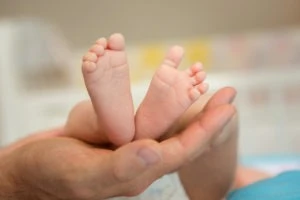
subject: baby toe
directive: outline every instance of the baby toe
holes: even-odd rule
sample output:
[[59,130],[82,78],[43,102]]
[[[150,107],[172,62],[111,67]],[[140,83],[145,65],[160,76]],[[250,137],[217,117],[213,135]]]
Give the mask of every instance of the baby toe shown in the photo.
[[203,71],[201,71],[195,74],[195,75],[191,77],[192,81],[192,85],[194,86],[198,85],[202,83],[206,77],[206,73]]
[[84,61],[82,65],[82,70],[85,74],[86,71],[86,73],[90,73],[94,71],[95,71],[96,67],[96,63],[88,61]]
[[202,94],[206,93],[208,91],[209,85],[206,83],[201,83],[201,84],[197,86],[197,88],[200,92]]
[[82,61],[85,61],[96,62],[98,58],[96,54],[92,52],[88,52],[83,56]]
[[96,42],[96,44],[100,45],[101,46],[105,49],[107,48],[107,45],[108,43],[106,38],[102,37],[103,38],[99,38]]
[[193,101],[195,101],[200,97],[201,93],[198,88],[192,88],[191,90],[190,88],[189,95],[190,99]]
[[188,69],[187,68],[187,72],[190,76],[194,76],[194,75],[204,69],[203,68],[203,67],[201,63],[199,62],[198,62],[194,64]]
[[105,51],[103,47],[104,46],[98,45],[100,44],[96,44],[92,46],[89,51],[94,53],[98,56],[102,56],[103,55]]

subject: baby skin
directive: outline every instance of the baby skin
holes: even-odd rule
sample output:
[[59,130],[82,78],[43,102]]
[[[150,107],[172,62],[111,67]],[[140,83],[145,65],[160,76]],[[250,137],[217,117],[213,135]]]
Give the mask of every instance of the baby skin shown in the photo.
[[152,79],[147,93],[137,111],[135,119],[136,130],[135,139],[148,138],[157,139],[165,133],[178,119],[200,96],[202,94],[206,92],[208,88],[207,84],[203,82],[206,76],[205,72],[202,70],[202,66],[200,63],[196,63],[186,70],[184,72],[177,69],[182,59],[184,53],[182,48],[178,46],[175,46],[170,49],[161,65],[155,73]]
[[92,101],[96,114],[101,121],[98,122],[103,128],[109,141],[115,145],[119,146],[129,142],[133,139],[150,138],[157,139],[173,125],[176,121],[208,88],[207,84],[203,83],[206,75],[200,63],[196,63],[183,72],[177,69],[183,57],[183,50],[180,46],[175,46],[170,49],[161,65],[154,75],[150,84],[147,94],[139,107],[134,117],[134,112],[130,87],[129,67],[125,51],[125,44],[124,37],[120,34],[112,34],[109,39],[101,38],[89,50],[83,58],[82,70],[86,86]]
[[82,70],[86,86],[96,113],[99,119],[101,119],[98,123],[104,129],[109,141],[116,145],[120,145],[129,142],[133,139],[135,130],[134,119],[134,111],[130,87],[129,70],[125,48],[125,44],[123,36],[120,34],[114,34],[109,39],[103,38],[98,39],[94,45],[90,49],[83,58]]

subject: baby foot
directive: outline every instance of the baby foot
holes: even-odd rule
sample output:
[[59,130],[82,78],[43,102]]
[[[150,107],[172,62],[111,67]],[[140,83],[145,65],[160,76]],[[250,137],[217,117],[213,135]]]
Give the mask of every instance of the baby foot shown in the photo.
[[125,42],[124,37],[120,34],[112,34],[108,40],[104,38],[98,39],[95,45],[91,47],[88,53],[83,58],[82,70],[86,86],[95,110],[98,117],[99,125],[102,126],[109,141],[119,146],[132,140],[134,135],[134,112],[131,92],[130,87],[129,69],[127,61],[127,57],[125,51]]
[[207,91],[209,85],[202,83],[206,75],[204,71],[202,71],[202,66],[199,62],[193,65],[187,70],[180,72],[177,68],[183,56],[183,49],[178,46],[173,46],[168,53],[163,63],[156,72],[152,80],[148,91],[136,114],[135,121],[136,119],[136,133],[135,137],[138,139],[143,138],[152,138],[156,139],[162,135],[191,105],[193,103],[197,100],[199,96]]

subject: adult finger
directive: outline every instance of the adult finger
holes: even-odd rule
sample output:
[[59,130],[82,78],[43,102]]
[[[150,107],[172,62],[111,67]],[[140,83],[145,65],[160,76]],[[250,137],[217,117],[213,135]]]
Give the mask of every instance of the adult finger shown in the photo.
[[110,176],[109,177],[111,189],[111,195],[117,191],[119,191],[118,195],[124,195],[129,196],[138,194],[148,187],[150,184],[161,176],[176,170],[202,153],[210,143],[210,140],[214,134],[222,129],[228,122],[235,113],[234,107],[230,105],[224,105],[213,109],[211,109],[204,113],[198,121],[196,121],[190,125],[181,133],[160,143],[158,143],[152,140],[143,140],[135,141],[117,149],[113,154],[112,158],[106,164],[111,166],[106,168],[107,172],[102,175]]
[[234,88],[230,87],[224,87],[218,91],[209,99],[204,108],[204,110],[205,110],[216,107],[217,106],[228,104],[231,104],[235,98],[236,96],[236,90]]
[[[198,113],[195,118],[196,121],[205,111],[206,111],[222,105],[230,105],[234,100],[236,96],[236,90],[233,88],[229,87],[225,87],[216,92],[208,101],[205,105],[202,112]],[[222,143],[229,138],[229,137],[233,131],[237,131],[238,119],[237,115],[235,115],[232,121],[232,123],[228,124],[224,129],[217,134],[214,135],[212,144],[214,145],[218,145]]]
[[[152,170],[156,166],[160,166],[160,163],[163,163],[163,160],[161,152],[161,145],[157,142],[153,140],[147,139],[142,139],[125,145],[112,152],[112,154],[108,157],[98,156],[96,162],[98,163],[96,167],[97,171],[98,187],[96,191],[103,196],[101,198],[105,198],[117,196],[134,196],[140,193],[146,189],[153,181],[159,178],[159,174]],[[149,169],[151,172],[149,177],[144,175]],[[99,156],[103,152],[99,149]]]
[[10,145],[6,147],[1,151],[2,153],[9,152],[20,147],[30,143],[33,142],[44,139],[54,137],[62,136],[63,134],[63,128],[61,127],[59,127],[54,129],[38,132],[39,133],[34,133],[24,138],[17,141],[18,142],[13,143]]

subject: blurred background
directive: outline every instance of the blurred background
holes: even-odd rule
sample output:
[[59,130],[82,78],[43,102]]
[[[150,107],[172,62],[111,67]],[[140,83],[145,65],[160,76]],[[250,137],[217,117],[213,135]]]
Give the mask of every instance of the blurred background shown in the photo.
[[120,32],[124,34],[127,40],[127,49],[130,63],[133,92],[136,105],[141,101],[147,88],[149,80],[160,63],[168,47],[175,44],[182,45],[187,51],[181,67],[185,68],[199,60],[203,62],[208,73],[208,81],[211,86],[210,92],[228,85],[236,87],[238,91],[237,105],[240,117],[240,154],[245,163],[254,163],[259,166],[277,169],[275,163],[279,161],[286,164],[279,167],[300,167],[300,161],[300,30],[300,0],[251,0],[246,1],[232,0],[190,0],[186,1],[174,0],[154,0],[150,1],[130,0],[125,1],[117,0],[106,1],[102,0],[90,0],[82,1],[66,0],[62,1],[56,0],[49,1],[41,0],[0,0],[0,144],[5,145],[32,132],[63,124],[70,109],[79,101],[88,98],[81,75],[81,57],[97,38]]

